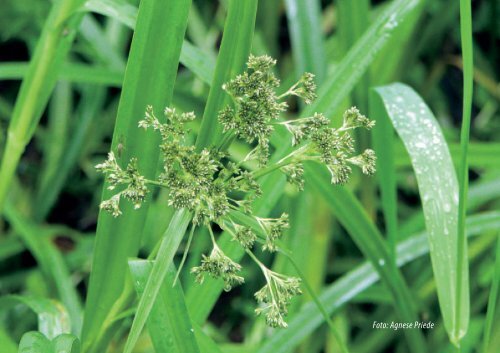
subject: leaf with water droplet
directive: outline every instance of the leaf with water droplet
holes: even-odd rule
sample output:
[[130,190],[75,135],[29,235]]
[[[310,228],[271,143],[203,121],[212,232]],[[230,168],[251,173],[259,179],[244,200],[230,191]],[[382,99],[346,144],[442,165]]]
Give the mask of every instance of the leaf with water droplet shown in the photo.
[[[467,331],[469,319],[469,303],[468,260],[466,255],[458,262],[457,245],[458,187],[457,178],[448,147],[437,121],[429,108],[415,91],[406,85],[396,83],[387,86],[376,88],[374,96],[374,105],[378,114],[386,114],[389,118],[408,151],[417,179],[428,235],[433,271],[436,282],[439,301],[445,327],[452,342],[457,344]],[[461,264],[462,288],[460,327],[456,327],[456,289],[457,263]],[[377,152],[379,159],[390,158],[383,151]],[[460,332],[460,337],[455,336],[455,332]]]

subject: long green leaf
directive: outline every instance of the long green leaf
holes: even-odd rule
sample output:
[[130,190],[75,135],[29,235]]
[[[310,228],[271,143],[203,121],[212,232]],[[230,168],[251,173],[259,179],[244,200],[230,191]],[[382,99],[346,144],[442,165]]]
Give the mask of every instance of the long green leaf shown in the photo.
[[[156,0],[143,0],[141,4],[126,71],[113,138],[112,149],[117,153],[120,163],[126,164],[131,157],[140,157],[138,165],[140,172],[148,178],[154,178],[157,169],[158,157],[158,138],[150,136],[146,137],[145,132],[137,128],[138,121],[142,118],[147,105],[152,105],[156,111],[160,111],[171,102],[181,48],[191,1],[167,2]],[[114,318],[127,303],[128,296],[119,299],[124,290],[127,258],[136,255],[138,251],[149,202],[146,202],[140,210],[133,210],[132,206],[124,203],[122,216],[116,219],[104,212],[99,213],[95,249],[82,337],[84,352],[102,351],[110,338],[112,330],[106,330],[115,325]],[[108,199],[112,193],[106,189],[103,193],[103,199]]]
[[[226,95],[222,88],[222,84],[234,74],[240,71],[247,59],[255,23],[255,16],[257,5],[257,0],[232,0],[229,4],[228,15],[226,21],[225,30],[217,63],[214,77],[202,123],[202,128],[197,140],[197,146],[201,148],[217,141],[213,135],[215,131],[220,129],[212,125],[217,124],[217,111],[221,109],[226,99]],[[125,349],[125,353],[131,352],[145,324],[169,267],[190,220],[190,214],[184,210],[179,210],[174,215],[170,224],[163,237],[154,265],[143,294],[140,299],[137,311]]]
[[315,74],[317,83],[321,84],[324,78],[326,70],[326,64],[322,31],[321,26],[320,2],[316,0],[312,1],[304,0],[287,0],[285,1],[292,45],[297,78],[301,76],[303,72],[308,71]]
[[[393,84],[376,89],[385,107],[388,116],[402,140],[410,156],[416,175],[422,202],[426,226],[429,233],[429,241],[431,245],[431,258],[441,310],[447,332],[454,343],[458,342],[467,329],[469,313],[468,280],[468,260],[464,253],[459,260],[457,250],[457,242],[465,240],[457,238],[458,190],[458,186],[455,172],[447,146],[439,126],[431,111],[418,95],[409,87],[402,84]],[[460,302],[461,314],[460,321],[456,319],[457,298],[456,289],[457,268],[458,263],[463,295]],[[462,325],[457,329],[457,324]]]
[[[379,274],[370,263],[366,262],[343,276],[327,287],[320,295],[320,300],[330,315],[350,301],[360,293],[371,286],[379,280]],[[319,327],[324,320],[322,315],[314,303],[310,302],[304,306],[296,316],[290,321],[288,329],[278,331],[258,349],[256,353],[284,353],[292,351],[302,340]],[[400,267],[427,254],[429,250],[428,234],[424,233],[413,236],[397,245],[397,265]],[[489,212],[472,216],[467,219],[467,234],[470,236],[497,229],[500,225],[500,212]]]
[[400,23],[406,20],[408,16],[411,16],[416,7],[422,0],[394,0],[379,16],[350,50],[342,60],[331,77],[329,77],[321,87],[318,93],[318,99],[303,112],[302,116],[310,116],[314,112],[323,112],[327,117],[331,117],[339,107],[341,103],[350,92],[374,60],[376,56],[390,40],[392,34],[396,32]]
[[170,267],[174,256],[183,238],[192,216],[188,211],[183,209],[175,213],[168,227],[163,236],[155,261],[139,302],[134,320],[125,346],[124,353],[130,353],[133,349],[157,299]]
[[35,224],[21,214],[8,202],[5,208],[5,215],[10,224],[26,245],[35,258],[47,280],[55,289],[61,301],[70,314],[72,333],[79,333],[81,328],[82,320],[80,299],[78,295],[66,264],[61,254],[56,248],[49,237],[46,235],[52,235],[49,230]]
[[382,205],[389,248],[391,255],[394,255],[398,234],[397,229],[397,205],[396,172],[394,158],[394,134],[392,126],[385,112],[385,108],[378,98],[373,91],[369,101],[370,109],[370,114],[376,121],[376,125],[373,131],[373,143],[377,158],[377,177],[380,188]]
[[[355,44],[369,26],[370,22],[370,0],[364,0],[352,1],[348,0],[338,0],[338,28],[340,40],[342,44],[342,48],[346,53]],[[367,110],[368,94],[367,89],[370,85],[370,73],[368,69],[367,72],[360,78],[359,82],[355,87],[353,93],[353,100],[360,110]],[[361,134],[364,140],[367,136],[366,134]]]
[[[173,287],[176,272],[174,267],[170,266],[154,304],[149,317],[147,326],[156,351],[159,352],[167,352],[172,351],[180,353],[195,353],[200,351],[195,336],[193,328],[184,299],[183,291],[178,281]],[[136,290],[140,297],[143,293],[153,265],[152,263],[144,260],[130,260],[129,264]]]
[[81,91],[81,101],[80,108],[74,113],[79,117],[76,123],[68,145],[57,167],[57,173],[54,173],[47,183],[39,188],[36,202],[37,206],[34,212],[34,218],[38,220],[43,220],[51,210],[70,173],[80,157],[81,152],[85,145],[85,140],[88,135],[93,122],[99,117],[99,112],[105,102],[105,87],[98,88],[90,86],[84,87]]
[[22,83],[9,126],[6,143],[0,167],[0,212],[2,211],[18,164],[25,147],[29,142],[34,133],[50,95],[56,83],[60,66],[69,51],[83,14],[76,14],[76,10],[83,4],[84,0],[68,0],[55,2],[46,22],[41,36],[38,42],[26,76]]
[[[59,81],[56,86],[51,100],[49,104],[48,113],[49,120],[47,128],[43,137],[43,163],[38,178],[38,182],[36,187],[37,193],[35,198],[37,206],[40,205],[40,191],[46,189],[53,179],[58,175],[60,167],[69,143],[67,136],[69,132],[70,123],[72,120],[73,109],[72,93],[72,85],[65,81]],[[49,143],[52,141],[58,141],[58,143]]]
[[468,164],[468,150],[470,133],[473,87],[473,53],[471,0],[460,0],[460,27],[464,75],[463,90],[462,123],[460,140],[461,148],[461,159],[458,171],[459,190],[458,191],[458,211],[457,258],[455,265],[455,284],[454,319],[453,332],[448,331],[451,340],[455,345],[459,346],[461,338],[464,337],[467,331],[469,320],[469,305],[468,266],[467,243],[465,235],[465,222],[467,206],[466,207],[469,180],[468,175],[469,171]]
[[[103,67],[74,63],[63,63],[60,68],[57,78],[71,82],[86,83],[105,85],[116,87],[121,87],[123,79],[123,71]],[[28,73],[29,67],[29,63],[17,62],[7,62],[0,64],[0,80],[12,80],[23,79]]]
[[[330,186],[330,175],[322,166],[315,164],[306,166],[306,180],[324,199],[341,224],[345,227],[351,237],[366,258],[368,258],[374,267],[379,273],[383,282],[390,291],[395,306],[402,320],[408,322],[412,322],[418,319],[416,305],[401,273],[392,260],[388,247],[375,225],[371,222],[361,204],[347,188]],[[410,350],[417,352],[425,349],[425,343],[421,330],[405,330],[408,338]]]
[[238,74],[242,72],[250,52],[255,23],[258,0],[231,0],[229,4],[227,17],[224,28],[224,32],[217,61],[213,80],[206,105],[199,135],[197,137],[196,144],[197,148],[220,144],[220,139],[222,132],[222,128],[218,121],[218,113],[230,100],[228,95],[222,88],[223,84],[227,82]]

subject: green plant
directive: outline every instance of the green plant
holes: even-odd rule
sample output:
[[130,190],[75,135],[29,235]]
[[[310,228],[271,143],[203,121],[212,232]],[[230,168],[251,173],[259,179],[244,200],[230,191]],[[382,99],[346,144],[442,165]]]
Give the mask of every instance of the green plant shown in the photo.
[[[138,160],[133,157],[123,169],[117,162],[114,152],[110,152],[107,160],[95,167],[105,174],[109,190],[120,189],[111,198],[102,202],[100,207],[116,217],[121,216],[120,199],[128,199],[136,210],[140,208],[149,192],[148,186],[153,185],[168,189],[168,205],[178,210],[185,209],[192,215],[191,238],[196,227],[202,225],[208,228],[213,247],[209,255],[203,255],[200,265],[191,270],[199,283],[203,283],[206,275],[223,280],[226,292],[245,281],[240,275],[241,266],[229,258],[218,246],[212,230],[212,223],[231,234],[261,269],[267,284],[254,294],[261,307],[255,310],[259,314],[264,313],[268,324],[273,327],[286,327],[285,317],[292,297],[301,293],[298,278],[285,276],[270,270],[251,252],[255,242],[262,243],[262,250],[273,252],[277,250],[277,243],[288,226],[288,215],[283,214],[278,218],[265,218],[255,215],[252,210],[254,198],[264,196],[256,179],[276,170],[283,172],[291,183],[303,189],[303,163],[310,161],[324,164],[330,172],[332,184],[346,183],[351,173],[350,164],[359,166],[364,174],[372,175],[375,171],[375,155],[371,149],[353,157],[354,142],[349,132],[359,127],[370,128],[375,124],[353,107],[344,113],[342,126],[337,129],[329,127],[329,120],[319,113],[314,113],[311,117],[279,122],[280,114],[287,109],[286,97],[299,96],[307,104],[311,104],[315,97],[315,86],[312,74],[306,73],[301,79],[282,94],[277,96],[279,81],[271,71],[277,62],[268,56],[250,57],[247,64],[248,70],[222,86],[233,99],[234,107],[228,105],[219,112],[218,116],[226,134],[222,141],[230,141],[235,137],[257,145],[240,161],[231,161],[226,153],[212,145],[198,152],[195,146],[187,143],[187,124],[196,119],[194,112],[180,114],[173,108],[165,108],[162,122],[156,117],[152,106],[147,107],[144,118],[137,127],[157,131],[161,137],[160,149],[163,157],[163,171],[155,181],[141,176],[137,168]],[[291,133],[293,150],[279,161],[269,163],[269,141],[274,130],[280,124]],[[238,220],[244,216],[256,225],[258,232]],[[248,170],[241,165],[256,162],[254,169]],[[237,219],[232,213],[241,213]],[[227,147],[228,143],[222,142],[221,146]]]
[[[496,0],[440,2],[421,0],[228,0],[218,1],[104,0],[39,2],[7,0],[0,3],[0,345],[2,352],[143,353],[165,352],[216,353],[384,352],[388,351],[493,352],[500,342],[498,299],[500,164],[498,89],[498,5]],[[373,324],[432,322],[433,329],[378,329]]]

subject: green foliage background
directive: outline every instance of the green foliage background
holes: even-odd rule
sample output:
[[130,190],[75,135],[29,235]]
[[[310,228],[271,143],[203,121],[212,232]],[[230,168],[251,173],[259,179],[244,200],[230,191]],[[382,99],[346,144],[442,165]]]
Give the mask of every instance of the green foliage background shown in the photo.
[[[500,211],[500,49],[499,0],[472,0],[472,27],[468,27],[468,1],[392,0],[220,0],[167,1],[157,0],[5,0],[0,3],[0,346],[2,352],[124,352],[222,352],[226,353],[263,352],[494,352],[500,345],[498,290],[500,279]],[[109,197],[95,168],[111,149],[125,162],[132,156],[139,157],[141,173],[154,176],[158,166],[158,139],[140,134],[137,125],[149,103],[158,111],[169,104],[180,111],[194,111],[200,119],[191,128],[198,147],[219,143],[222,136],[216,113],[229,101],[221,85],[242,71],[249,54],[269,54],[278,60],[276,73],[287,87],[306,71],[315,73],[319,97],[309,108],[292,99],[289,119],[321,111],[338,127],[344,110],[353,105],[378,123],[373,134],[357,134],[358,149],[374,148],[378,156],[378,174],[371,179],[356,172],[346,186],[331,186],[328,173],[318,166],[306,166],[304,193],[286,184],[283,175],[274,172],[261,180],[266,196],[255,204],[256,214],[275,216],[287,211],[292,223],[282,243],[289,253],[261,254],[271,269],[302,278],[307,291],[290,306],[287,329],[268,329],[261,317],[255,317],[253,293],[262,286],[261,274],[227,233],[216,234],[225,253],[243,265],[246,284],[225,294],[220,281],[210,280],[198,286],[189,271],[210,248],[208,233],[198,230],[177,286],[171,286],[186,243],[187,214],[169,209],[165,192],[157,193],[138,211],[126,206],[118,219],[99,212],[99,202]],[[433,330],[374,329],[373,322],[434,322]],[[271,142],[276,156],[284,155],[289,147],[278,130]],[[249,145],[236,143],[228,151],[236,159],[249,152]],[[470,98],[470,138],[467,130]]]

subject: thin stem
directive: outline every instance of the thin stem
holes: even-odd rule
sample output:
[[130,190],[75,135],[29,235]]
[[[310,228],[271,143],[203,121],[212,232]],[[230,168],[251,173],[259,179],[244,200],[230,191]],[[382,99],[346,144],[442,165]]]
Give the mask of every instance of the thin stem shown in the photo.
[[309,146],[310,145],[306,145],[292,152],[277,162],[273,164],[252,172],[252,176],[255,178],[258,178],[270,173],[285,166],[298,161],[299,157],[303,157],[302,160],[310,159],[305,157],[304,155],[306,151]]
[[347,346],[335,327],[335,326],[329,315],[312,288],[309,284],[299,265],[295,261],[289,252],[285,250],[280,248],[279,251],[289,260],[304,284],[306,290],[315,303],[318,309],[321,313],[340,347],[343,353],[349,353]]
[[214,236],[212,228],[210,224],[208,224],[207,227],[209,231],[210,237],[214,247],[218,247]]
[[300,80],[293,85],[285,92],[276,98],[279,100],[284,98],[292,94],[293,94],[294,89],[300,84]]
[[169,186],[164,183],[162,183],[158,181],[147,179],[144,181],[148,184],[149,184],[165,188],[169,188],[167,187]]
[[194,231],[196,227],[194,223],[192,223],[191,228],[186,246],[185,250],[184,251],[183,256],[180,263],[175,277],[172,286],[175,286],[180,275],[180,273],[185,263],[189,249],[190,248],[194,233]]
[[468,274],[463,273],[463,269],[466,246],[465,229],[466,207],[466,199],[468,191],[468,150],[470,131],[471,114],[473,87],[473,58],[472,35],[472,27],[471,4],[470,0],[460,0],[460,15],[461,37],[464,79],[463,88],[463,104],[461,136],[461,157],[459,173],[458,174],[460,186],[459,191],[457,248],[456,289],[456,295],[455,328],[454,337],[457,345],[465,332],[461,332],[462,297],[465,293],[462,293],[463,280]]

